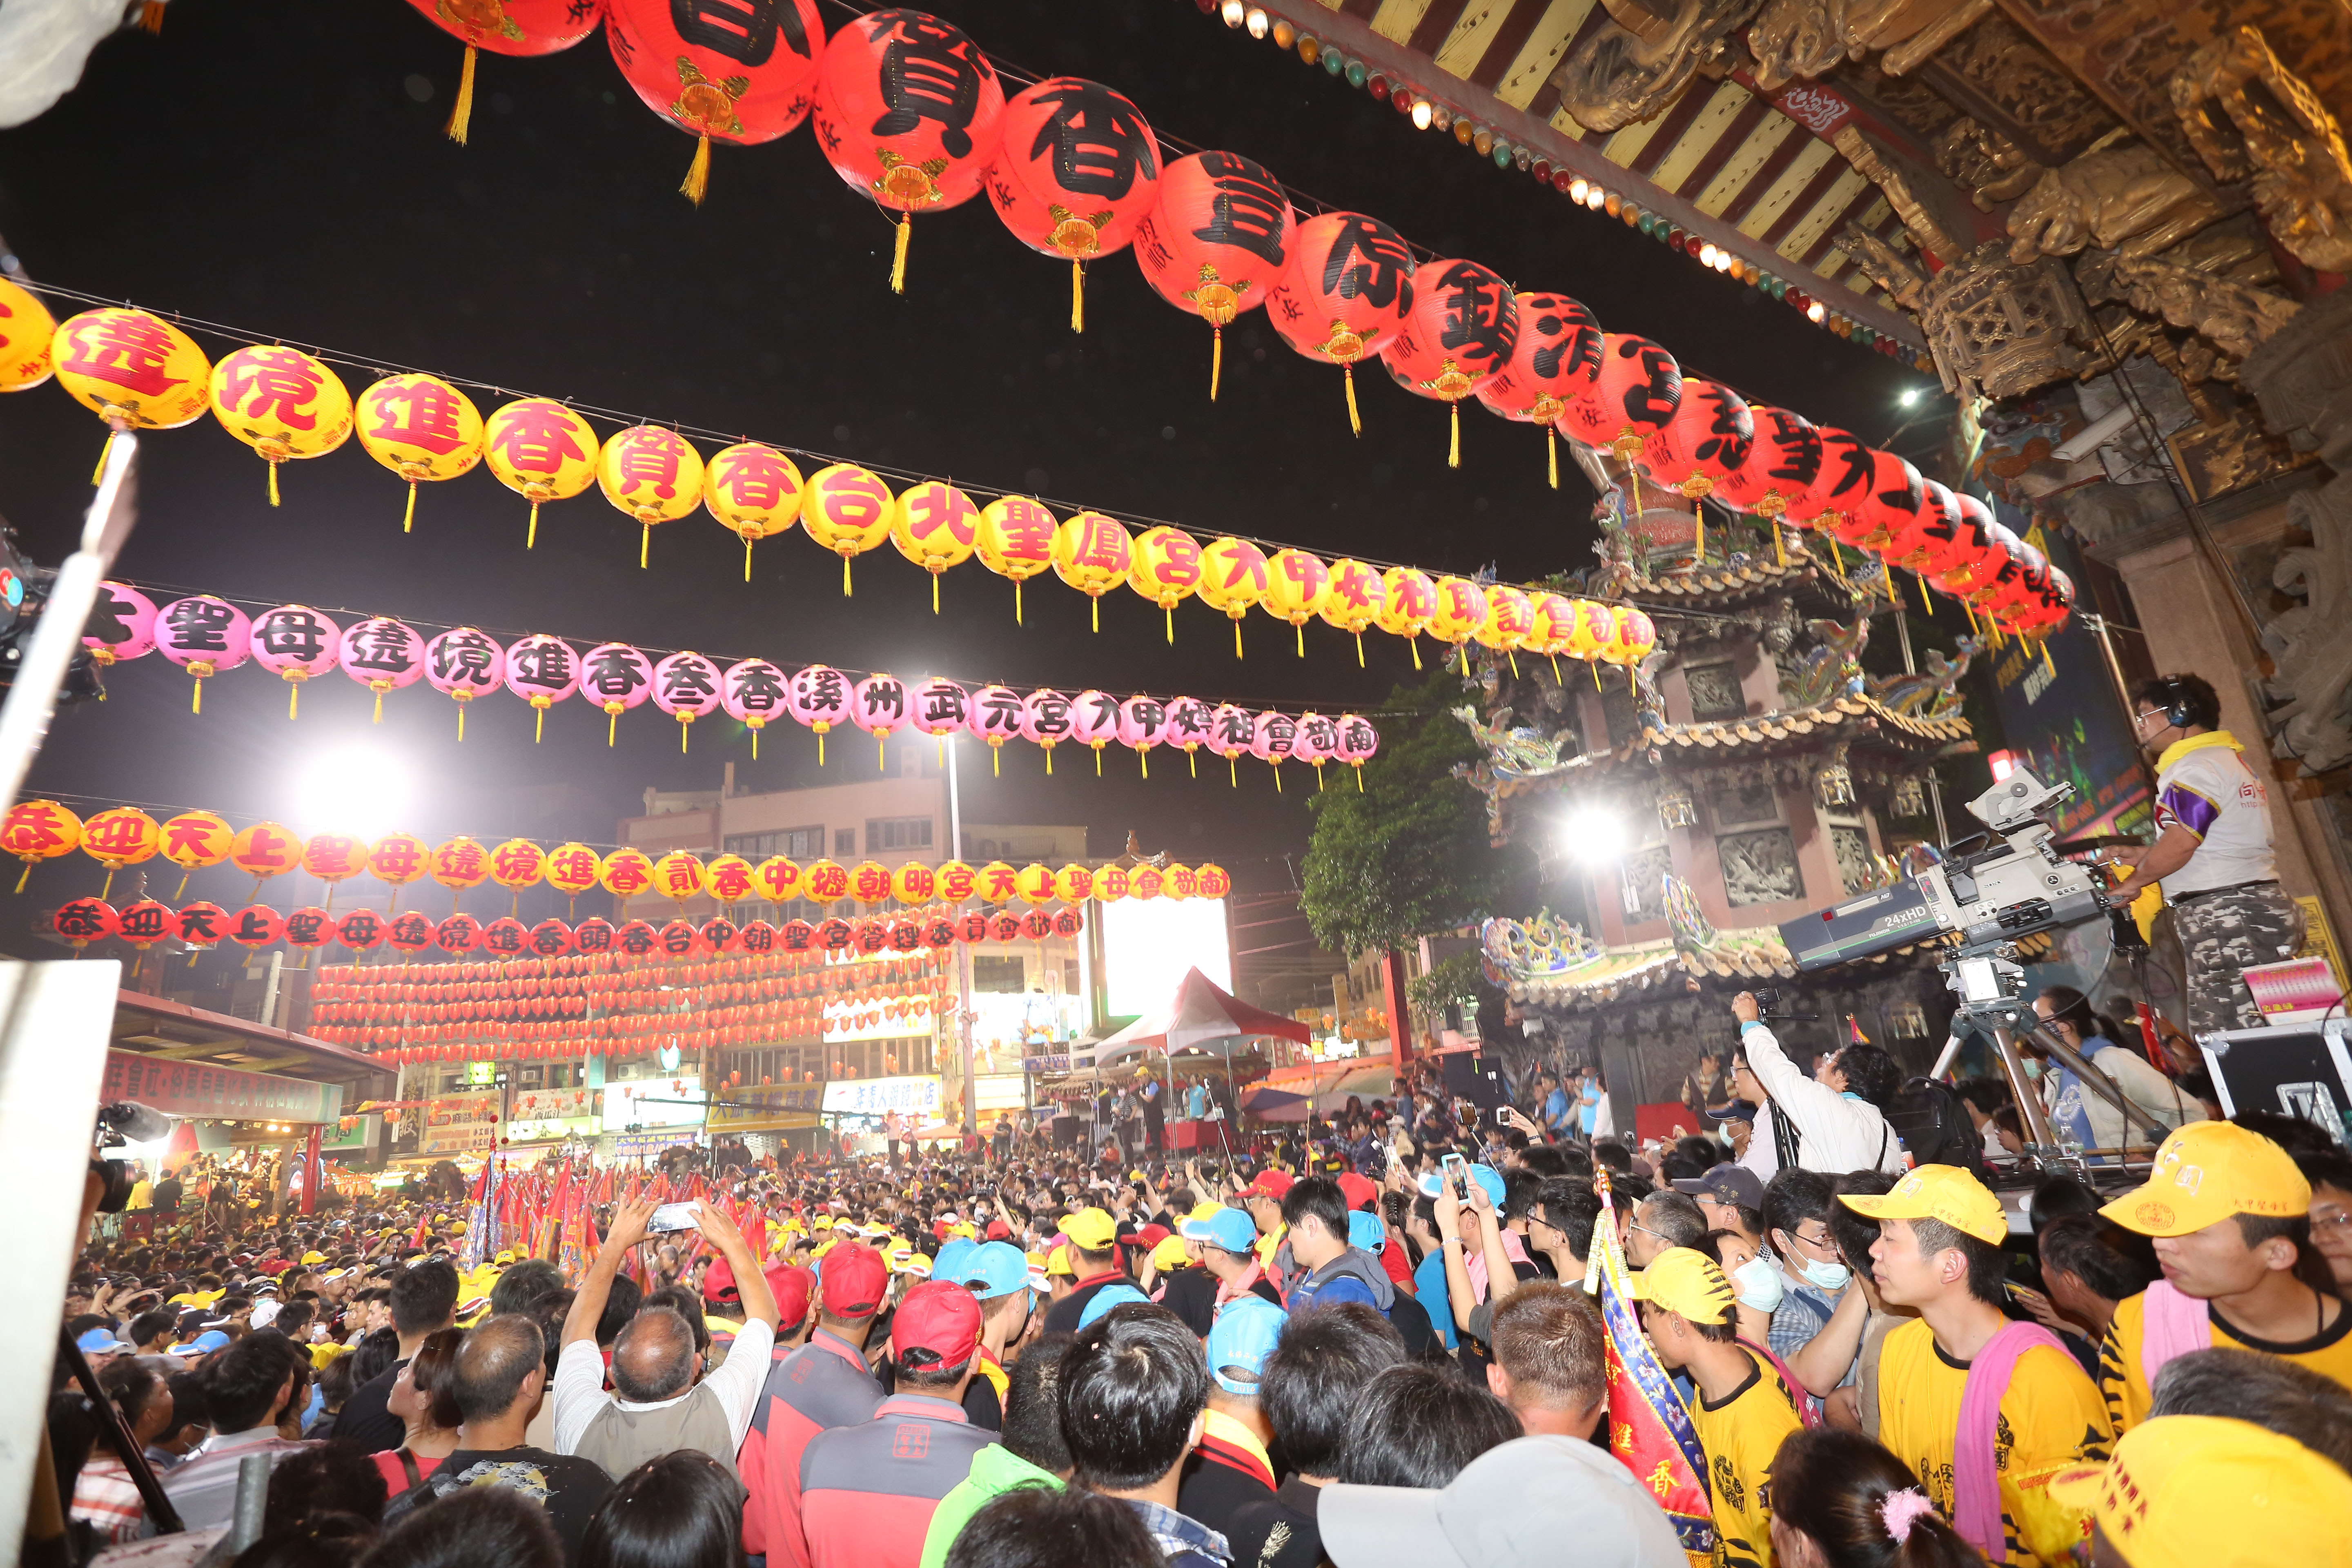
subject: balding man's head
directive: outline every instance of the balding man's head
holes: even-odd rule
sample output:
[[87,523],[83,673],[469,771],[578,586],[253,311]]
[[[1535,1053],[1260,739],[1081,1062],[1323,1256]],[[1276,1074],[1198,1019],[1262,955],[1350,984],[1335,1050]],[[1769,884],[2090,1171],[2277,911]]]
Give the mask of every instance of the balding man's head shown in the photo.
[[617,1337],[612,1365],[613,1384],[622,1398],[632,1403],[648,1403],[673,1398],[688,1389],[696,1373],[697,1340],[691,1325],[677,1310],[666,1308],[647,1308],[631,1320]]
[[499,1418],[513,1406],[533,1372],[544,1372],[545,1342],[538,1323],[521,1315],[500,1315],[488,1319],[467,1332],[456,1357],[453,1394],[464,1422],[470,1424]]

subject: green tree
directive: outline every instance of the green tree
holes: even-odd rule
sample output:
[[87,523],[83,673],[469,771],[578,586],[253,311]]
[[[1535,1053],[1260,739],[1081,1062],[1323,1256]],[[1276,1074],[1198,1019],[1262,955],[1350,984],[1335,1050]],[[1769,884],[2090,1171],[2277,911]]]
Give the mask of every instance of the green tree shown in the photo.
[[1382,750],[1362,771],[1362,792],[1345,786],[1313,797],[1314,826],[1304,865],[1302,904],[1318,942],[1328,950],[1353,954],[1392,947],[1420,935],[1453,930],[1492,908],[1505,887],[1506,859],[1488,841],[1486,803],[1477,790],[1453,773],[1454,765],[1481,760],[1483,752],[1466,727],[1446,710],[1470,700],[1459,678],[1433,670],[1419,686],[1394,688],[1386,705],[1391,714],[1411,714],[1386,721]]

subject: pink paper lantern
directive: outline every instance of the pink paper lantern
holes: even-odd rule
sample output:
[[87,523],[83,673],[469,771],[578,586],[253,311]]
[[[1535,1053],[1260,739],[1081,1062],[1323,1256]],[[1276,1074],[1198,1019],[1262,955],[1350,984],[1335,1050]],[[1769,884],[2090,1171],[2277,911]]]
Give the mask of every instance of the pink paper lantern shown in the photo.
[[1293,755],[1298,731],[1297,721],[1290,716],[1275,710],[1260,712],[1255,719],[1250,751],[1253,755],[1274,766],[1277,792],[1281,789],[1279,769],[1280,763]]
[[152,601],[138,590],[120,582],[101,582],[82,640],[92,652],[93,660],[101,666],[142,656],[155,649],[154,629],[157,609]]
[[851,692],[851,718],[859,728],[877,737],[877,768],[887,772],[887,738],[907,727],[911,717],[907,684],[886,673],[877,673],[856,684]]
[[759,733],[766,723],[791,711],[789,679],[780,668],[763,659],[748,658],[730,667],[721,679],[721,704],[725,712],[751,730],[753,760],[757,760]]
[[1345,712],[1337,721],[1338,734],[1333,754],[1340,760],[1359,766],[1376,753],[1380,742],[1376,729],[1360,715]]
[[852,684],[842,672],[829,666],[811,665],[792,676],[786,703],[793,718],[815,732],[819,739],[819,763],[823,765],[824,753],[824,738],[834,727],[851,721],[848,708]]
[[1072,721],[1072,699],[1067,694],[1054,689],[1039,689],[1024,700],[1023,736],[1045,750],[1047,774],[1053,772],[1053,750],[1055,745],[1071,738]]
[[940,740],[963,729],[969,715],[970,695],[961,684],[942,678],[932,678],[920,682],[914,689],[910,700],[911,723],[919,731]]
[[590,648],[582,658],[579,690],[583,699],[599,705],[608,717],[608,748],[616,743],[617,716],[644,703],[654,689],[654,662],[634,646],[610,642]]
[[1230,763],[1238,757],[1250,752],[1255,735],[1255,716],[1246,710],[1232,704],[1221,704],[1213,710],[1211,718],[1213,734],[1212,748]]
[[574,694],[580,683],[581,663],[579,653],[562,639],[548,634],[535,634],[520,640],[507,650],[504,678],[507,688],[536,709],[535,744],[543,735],[544,712],[551,705]]
[[286,680],[290,685],[289,720],[296,718],[301,684],[337,667],[341,630],[330,617],[305,605],[287,605],[266,612],[253,619],[248,638],[254,662]]
[[250,655],[250,622],[243,611],[213,595],[197,595],[174,601],[158,611],[152,625],[154,646],[167,660],[186,669],[196,679],[191,711],[200,713],[203,679],[243,664]]
[[1096,753],[1096,772],[1101,776],[1101,751],[1119,739],[1119,704],[1118,700],[1101,691],[1090,689],[1077,693],[1072,700],[1071,722],[1071,739],[1090,746]]
[[375,695],[373,722],[381,722],[384,693],[412,685],[423,678],[426,666],[426,647],[421,636],[406,624],[390,617],[376,617],[355,624],[343,632],[338,659],[345,674],[371,689]]
[[1022,697],[1004,686],[991,684],[971,691],[965,725],[968,731],[991,747],[992,776],[1001,774],[1002,748],[1006,741],[1020,736],[1027,715]]
[[678,721],[681,752],[688,750],[688,738],[692,721],[719,709],[722,699],[722,673],[713,661],[691,650],[682,650],[666,657],[654,667],[652,700],[656,707]]
[[1290,755],[1297,760],[1318,767],[1334,754],[1338,742],[1337,725],[1328,718],[1310,710],[1298,715]]
[[1137,752],[1143,777],[1149,777],[1148,752],[1166,738],[1169,721],[1169,705],[1149,695],[1137,695],[1119,704],[1117,724],[1118,736],[1121,743]]
[[506,670],[505,650],[494,638],[472,626],[459,626],[435,637],[426,646],[425,679],[431,687],[454,700],[459,706],[458,739],[463,741],[466,707],[474,698],[500,689]]

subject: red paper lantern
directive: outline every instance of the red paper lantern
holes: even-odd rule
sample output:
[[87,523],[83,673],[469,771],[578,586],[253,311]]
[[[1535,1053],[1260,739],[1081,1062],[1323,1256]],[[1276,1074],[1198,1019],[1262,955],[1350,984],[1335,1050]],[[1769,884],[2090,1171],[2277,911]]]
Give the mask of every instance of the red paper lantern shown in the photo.
[[371,910],[362,909],[349,911],[335,923],[335,939],[342,946],[353,952],[370,951],[382,944],[387,936],[387,925],[383,917]]
[[1922,478],[1913,464],[1895,454],[1874,448],[1867,449],[1872,468],[1868,491],[1843,513],[1843,520],[1831,526],[1843,542],[1878,552],[1887,546],[1915,518],[1925,499]]
[[1106,86],[1073,76],[1048,79],[1014,96],[1004,107],[996,154],[986,174],[985,185],[1000,219],[1013,235],[1040,253],[1068,259],[1072,266],[1072,330],[1082,332],[1084,264],[1125,247],[1156,199],[1160,168],[1155,136],[1134,103]]
[[1996,539],[1996,530],[2003,532],[1988,506],[1974,496],[1955,491],[1956,525],[1951,563],[1930,578],[1934,587],[1956,597],[1965,597],[1982,584],[1979,573],[1987,579],[2008,556]]
[[1570,398],[1556,426],[1560,433],[1582,443],[1613,452],[1622,460],[1630,461],[1649,435],[1673,416],[1681,400],[1682,375],[1674,356],[1655,342],[1633,334],[1606,333],[1603,339],[1601,363],[1590,385]]
[[2039,597],[2047,592],[2050,584],[2048,559],[2040,549],[2012,535],[2010,549],[2011,562],[1990,586],[1972,600],[1979,612],[2000,624],[2006,624],[2035,604]]
[[550,918],[530,928],[527,935],[527,948],[533,954],[543,959],[559,957],[572,951],[575,940],[572,929],[561,920]]
[[192,949],[208,950],[228,934],[229,920],[227,912],[219,905],[207,901],[198,901],[182,907],[175,914],[173,935]]
[[1847,514],[1860,508],[1870,493],[1874,471],[1869,448],[1853,434],[1834,426],[1816,426],[1823,446],[1821,475],[1804,497],[1791,502],[1784,515],[1792,521],[1836,535]]
[[1168,303],[1200,316],[1214,329],[1211,398],[1215,399],[1221,376],[1223,328],[1244,311],[1264,303],[1288,262],[1296,216],[1278,181],[1260,164],[1237,153],[1211,150],[1167,164],[1154,205],[1135,231],[1134,252],[1147,279]]
[[698,139],[697,150],[681,191],[698,205],[705,193],[712,139],[747,145],[771,141],[795,129],[810,111],[814,74],[825,39],[814,0],[604,0],[608,42],[616,64],[646,105]]
[[463,145],[467,139],[478,48],[507,56],[535,56],[555,53],[577,44],[590,33],[601,18],[602,7],[572,0],[409,0],[412,5],[437,26],[467,44],[457,96],[446,131],[450,139]]
[[1760,405],[1749,407],[1754,439],[1745,461],[1715,480],[1715,497],[1744,510],[1775,520],[1807,495],[1820,479],[1824,448],[1820,432],[1809,422],[1785,409]]
[[1403,326],[1414,302],[1414,263],[1407,242],[1388,224],[1365,215],[1343,212],[1322,215],[1297,226],[1287,263],[1266,293],[1267,321],[1297,353],[1342,367],[1351,430],[1361,434],[1352,380],[1352,364],[1378,353]]
[[289,912],[283,923],[284,939],[289,946],[307,951],[321,948],[335,939],[336,924],[332,916],[323,909],[316,906],[306,906]]
[[721,952],[733,952],[740,935],[740,928],[723,917],[714,917],[700,925],[698,935],[710,950]]
[[696,928],[682,919],[675,919],[665,923],[657,933],[659,951],[672,958],[683,958],[698,951],[700,939]]
[[910,9],[890,8],[867,14],[844,26],[827,45],[818,70],[814,110],[816,135],[835,170],[846,183],[899,215],[890,286],[902,293],[912,212],[945,210],[977,195],[997,147],[1005,100],[994,68],[969,36],[947,22]]
[[[472,951],[479,944],[482,929],[479,921],[471,916],[458,911],[437,923],[435,935],[435,945],[446,953],[457,954]],[[467,965],[467,969],[470,970],[479,966]]]
[[659,934],[649,923],[640,920],[631,920],[615,933],[614,947],[619,952],[631,959],[644,959],[660,948]]
[[173,910],[156,900],[143,899],[124,908],[120,913],[116,935],[142,952],[175,934]]
[[1510,364],[1519,331],[1517,302],[1508,285],[1493,270],[1466,258],[1427,262],[1414,271],[1414,297],[1404,328],[1381,348],[1381,358],[1394,381],[1417,395],[1437,399],[1449,405],[1451,430],[1448,467],[1459,467],[1459,404]]
[[1540,425],[1546,427],[1550,487],[1559,488],[1554,426],[1570,401],[1592,385],[1600,369],[1604,335],[1597,321],[1579,301],[1559,293],[1522,293],[1517,296],[1519,331],[1508,364],[1477,389],[1476,395],[1488,410],[1513,421]]
[[1719,479],[1743,466],[1754,437],[1754,422],[1744,401],[1718,384],[1697,378],[1685,378],[1675,414],[1646,437],[1640,459],[1654,479],[1694,500],[1711,494]]
[[1963,537],[1957,499],[1948,488],[1935,480],[1923,479],[1923,501],[1910,523],[1882,552],[1888,563],[1926,577],[1941,575],[1972,553],[1972,541]]
[[615,933],[614,927],[602,917],[592,917],[579,922],[572,930],[573,945],[579,953],[591,955],[604,954],[614,950]]
[[58,909],[51,921],[55,932],[77,949],[114,936],[120,929],[120,917],[113,906],[98,898],[83,898],[68,901]]

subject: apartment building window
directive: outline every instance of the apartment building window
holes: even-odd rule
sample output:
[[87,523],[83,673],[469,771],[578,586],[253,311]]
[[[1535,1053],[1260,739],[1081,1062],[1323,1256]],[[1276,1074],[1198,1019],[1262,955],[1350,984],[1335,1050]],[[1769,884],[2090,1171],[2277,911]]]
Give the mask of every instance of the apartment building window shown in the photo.
[[868,855],[891,850],[929,850],[933,843],[933,818],[927,816],[884,819],[868,819],[866,825],[866,845]]
[[854,856],[857,853],[857,837],[856,828],[835,828],[834,835],[834,854],[844,857]]
[[742,856],[756,862],[778,855],[797,860],[821,858],[824,853],[825,833],[824,826],[805,826],[775,832],[728,836],[723,839],[726,852]]

